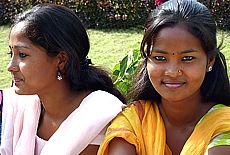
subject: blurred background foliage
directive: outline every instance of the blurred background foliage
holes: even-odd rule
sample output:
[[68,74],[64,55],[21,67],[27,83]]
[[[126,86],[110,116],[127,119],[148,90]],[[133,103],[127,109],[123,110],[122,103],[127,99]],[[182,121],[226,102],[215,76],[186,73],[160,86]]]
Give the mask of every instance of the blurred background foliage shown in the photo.
[[[15,15],[37,4],[42,3],[53,3],[66,6],[73,10],[80,18],[83,22],[87,28],[98,29],[123,29],[133,27],[142,27],[149,12],[155,8],[155,0],[52,0],[2,0],[0,3],[0,25],[10,24]],[[198,0],[209,8],[213,15],[217,23],[219,29],[230,31],[230,0]]]

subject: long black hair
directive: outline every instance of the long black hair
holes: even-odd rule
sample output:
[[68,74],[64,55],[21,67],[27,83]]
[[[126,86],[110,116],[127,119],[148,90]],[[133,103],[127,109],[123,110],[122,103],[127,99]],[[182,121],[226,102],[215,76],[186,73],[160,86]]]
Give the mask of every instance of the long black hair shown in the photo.
[[24,22],[25,25],[22,31],[23,35],[35,44],[44,48],[49,56],[53,57],[57,56],[60,52],[67,52],[68,58],[63,75],[65,75],[68,81],[70,86],[73,91],[88,90],[96,91],[97,90],[103,90],[108,92],[116,96],[124,103],[126,102],[125,97],[114,87],[113,82],[108,72],[98,67],[90,65],[87,56],[89,52],[90,46],[88,35],[85,28],[83,24],[76,14],[71,10],[65,7],[60,5],[50,4],[39,4],[19,15],[14,21],[13,26],[20,22]]
[[152,100],[157,102],[161,102],[161,97],[157,91],[153,87],[149,79],[147,71],[147,58],[150,54],[150,48],[158,32],[163,28],[169,26],[173,27],[179,24],[183,24],[187,31],[191,33],[200,40],[203,47],[206,53],[208,58],[212,59],[212,58],[216,57],[213,67],[212,71],[206,73],[205,78],[201,86],[201,92],[204,102],[212,101],[217,103],[221,103],[226,105],[230,105],[230,93],[229,80],[227,72],[227,67],[225,57],[220,51],[220,46],[217,46],[217,35],[216,24],[213,18],[211,13],[206,6],[194,0],[171,0],[162,4],[151,13],[146,21],[145,27],[145,31],[141,45],[140,49],[144,59],[139,67],[136,72],[136,76],[133,81],[133,86],[131,90],[130,96],[135,100]]

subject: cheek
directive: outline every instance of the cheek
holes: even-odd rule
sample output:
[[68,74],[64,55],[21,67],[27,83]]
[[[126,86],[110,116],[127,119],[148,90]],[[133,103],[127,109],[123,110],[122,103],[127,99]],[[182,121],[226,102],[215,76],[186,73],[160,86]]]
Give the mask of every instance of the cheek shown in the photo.
[[156,66],[150,63],[147,63],[147,72],[150,80],[153,86],[154,86],[154,82],[158,81],[159,79],[160,81],[160,77],[164,72],[164,70],[158,66]]
[[47,75],[50,74],[49,68],[50,67],[43,62],[45,61],[40,61],[42,60],[38,61],[40,63],[38,63],[35,61],[30,61],[20,62],[19,66],[21,71],[24,76],[25,76],[26,80],[33,79],[32,81],[37,81],[35,80],[43,78],[47,73]]
[[206,73],[206,69],[205,65],[200,64],[200,66],[195,67],[191,68],[187,68],[189,69],[185,72],[185,76],[186,76],[191,88],[198,89],[200,88],[204,80]]
[[160,65],[155,65],[151,63],[147,63],[147,70],[149,75],[152,76],[159,76],[163,74],[165,69],[165,66],[162,65],[158,66]]
[[198,63],[194,65],[190,65],[186,66],[185,71],[188,75],[189,73],[189,77],[193,78],[204,79],[204,77],[206,73],[206,64],[207,66],[206,62],[204,62],[200,63],[202,62]]
[[[37,64],[32,61],[22,61],[19,63],[19,67],[21,71],[26,72],[33,72],[37,71],[38,72],[36,65]],[[42,62],[41,63],[42,65]]]
[[189,76],[191,80],[192,78],[194,82],[195,81],[198,83],[202,84],[204,80],[206,72],[202,69],[202,71],[201,69],[199,73],[198,70],[192,72],[192,71],[188,74],[191,74]]
[[151,78],[152,76],[151,72],[152,74],[154,69],[155,68],[151,67],[153,66],[148,63],[147,64],[147,71],[150,81],[152,82]]

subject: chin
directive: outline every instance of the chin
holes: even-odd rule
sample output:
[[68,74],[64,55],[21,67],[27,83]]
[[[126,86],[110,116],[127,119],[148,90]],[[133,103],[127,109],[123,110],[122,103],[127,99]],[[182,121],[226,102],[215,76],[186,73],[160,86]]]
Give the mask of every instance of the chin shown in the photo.
[[24,94],[19,88],[14,86],[15,93],[19,95],[24,95]]
[[13,88],[16,94],[21,95],[33,95],[27,91],[23,90],[23,89],[18,87],[14,85]]

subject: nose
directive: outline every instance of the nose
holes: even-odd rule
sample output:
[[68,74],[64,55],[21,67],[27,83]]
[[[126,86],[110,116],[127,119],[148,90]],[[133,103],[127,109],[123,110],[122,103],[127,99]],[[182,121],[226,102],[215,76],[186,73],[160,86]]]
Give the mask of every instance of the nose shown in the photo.
[[174,77],[181,76],[182,75],[182,71],[179,66],[175,64],[173,64],[169,65],[167,68],[166,66],[165,73],[166,76]]
[[15,59],[14,58],[13,56],[7,66],[7,70],[10,72],[14,72],[17,71],[18,66]]

